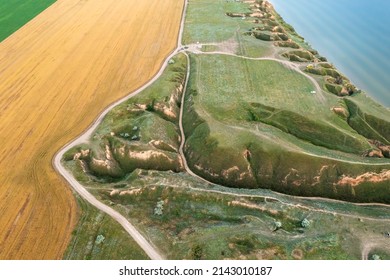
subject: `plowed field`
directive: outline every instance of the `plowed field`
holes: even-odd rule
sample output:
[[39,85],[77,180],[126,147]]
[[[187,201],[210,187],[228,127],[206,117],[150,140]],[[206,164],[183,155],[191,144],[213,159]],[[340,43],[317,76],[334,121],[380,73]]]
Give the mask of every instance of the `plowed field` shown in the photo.
[[59,148],[82,132],[107,105],[142,85],[158,71],[164,59],[176,45],[183,5],[183,1],[173,0],[60,0],[0,44],[0,259],[50,259],[61,258],[69,240],[72,229],[77,220],[77,205],[68,186],[55,172],[51,164],[52,157]]

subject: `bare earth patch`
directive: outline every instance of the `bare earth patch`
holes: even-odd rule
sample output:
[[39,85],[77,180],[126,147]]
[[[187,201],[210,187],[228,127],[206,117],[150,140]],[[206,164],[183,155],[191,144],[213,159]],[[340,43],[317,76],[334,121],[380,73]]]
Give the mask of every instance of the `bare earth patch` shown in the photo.
[[386,181],[390,181],[390,170],[385,170],[380,173],[375,173],[371,172],[365,173],[356,177],[350,177],[346,176],[344,177],[336,183],[337,185],[346,186],[348,185],[353,187],[361,184],[365,182],[369,182],[376,183]]

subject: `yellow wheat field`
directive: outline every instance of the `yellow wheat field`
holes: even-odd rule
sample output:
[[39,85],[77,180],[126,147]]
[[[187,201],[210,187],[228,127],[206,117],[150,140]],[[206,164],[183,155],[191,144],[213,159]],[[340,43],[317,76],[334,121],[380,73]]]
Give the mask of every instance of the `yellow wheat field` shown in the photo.
[[88,127],[104,107],[142,85],[156,73],[165,57],[175,48],[183,5],[183,0],[60,0],[36,18],[0,44],[0,259],[50,259],[61,258],[78,217],[76,203],[68,186],[53,170],[51,160],[57,150]]

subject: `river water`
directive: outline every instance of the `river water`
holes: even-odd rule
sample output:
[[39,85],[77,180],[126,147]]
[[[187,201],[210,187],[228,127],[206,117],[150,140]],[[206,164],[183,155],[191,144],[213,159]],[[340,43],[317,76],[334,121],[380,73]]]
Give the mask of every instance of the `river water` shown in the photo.
[[373,98],[388,108],[390,104],[390,0],[384,0],[282,0],[270,0],[275,8],[285,21],[293,26],[299,34],[305,38],[313,48],[317,50],[331,62],[355,84]]

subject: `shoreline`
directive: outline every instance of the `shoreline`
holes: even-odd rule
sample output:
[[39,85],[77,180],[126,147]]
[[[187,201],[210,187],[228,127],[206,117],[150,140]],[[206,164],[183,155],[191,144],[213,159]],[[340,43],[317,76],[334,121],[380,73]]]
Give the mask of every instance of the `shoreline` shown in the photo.
[[[301,24],[296,20],[294,20],[294,7],[290,13],[290,14],[280,7],[283,5],[287,6],[291,3],[279,3],[282,1],[268,0],[272,5],[277,14],[288,24],[290,24],[296,29],[297,33],[305,38],[305,42],[314,49],[319,51],[319,53],[323,55],[338,69],[343,73],[371,99],[388,110],[390,110],[390,100],[382,90],[381,93],[374,94],[375,90],[374,89],[376,80],[371,82],[367,81],[367,78],[361,77],[366,75],[356,73],[358,72],[352,64],[352,55],[347,51],[340,52],[338,55],[334,52],[335,48],[333,45],[330,50],[323,46],[320,40],[325,41],[323,37],[315,39],[316,36],[311,32],[310,28],[302,28],[302,22]],[[371,56],[366,56],[366,60],[374,64],[376,64]],[[336,34],[335,39],[338,43],[338,40],[341,35],[337,35],[337,32],[331,34]],[[360,68],[364,69],[366,65],[362,63]],[[377,85],[377,87],[386,87],[386,85]],[[347,59],[340,59],[341,56],[345,56]],[[327,35],[327,30],[321,30]],[[375,51],[374,47],[369,49]],[[374,74],[369,77],[373,78]],[[346,26],[343,28],[347,28],[350,26]],[[306,20],[310,21],[310,18]],[[326,40],[330,42],[332,40]],[[340,49],[344,49],[341,46]],[[382,70],[379,67],[378,70]]]

